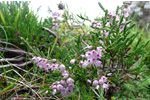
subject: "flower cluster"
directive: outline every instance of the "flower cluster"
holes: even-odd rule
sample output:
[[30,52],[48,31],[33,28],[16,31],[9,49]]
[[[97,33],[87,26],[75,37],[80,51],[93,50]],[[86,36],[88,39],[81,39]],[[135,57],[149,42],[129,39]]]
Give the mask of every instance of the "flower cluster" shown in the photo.
[[92,27],[95,28],[99,28],[99,30],[102,26],[102,21],[99,22],[95,21],[96,22],[92,22]]
[[[95,21],[96,22],[92,22],[92,27],[95,28],[101,29],[102,26],[102,21],[99,22]],[[110,33],[105,30],[103,31],[101,30],[101,36],[99,37],[103,37],[103,32],[105,37],[106,39],[107,37],[109,34]],[[112,22],[107,22],[105,26],[108,27],[110,27],[110,23]]]
[[52,16],[51,18],[52,18],[54,22],[58,22],[59,20],[60,14],[56,12],[51,12]]
[[[111,19],[111,22],[109,23],[112,23],[115,17],[115,21],[117,22],[117,25],[118,27],[121,19],[121,16],[124,15],[124,17],[121,25],[120,26],[119,30],[121,31],[124,30],[125,25],[122,24],[126,23],[126,18],[130,17],[129,16],[129,13],[128,13],[130,10],[130,6],[129,8],[128,3],[126,6],[122,7],[122,12],[120,9],[120,11],[117,15],[110,12],[109,11],[108,15]],[[128,27],[131,25],[129,24],[126,26]]]
[[[94,85],[96,89],[100,89],[99,88],[101,84],[104,89],[108,89],[108,84],[104,83],[107,82],[107,77],[103,76],[102,75],[101,79],[97,80],[94,80],[92,84],[93,87]],[[88,79],[87,82],[90,83],[91,83],[91,80]]]
[[54,95],[59,92],[60,92],[63,97],[65,97],[70,96],[68,95],[72,93],[75,86],[74,84],[74,80],[72,78],[68,78],[66,81],[64,80],[54,82],[51,86],[50,84],[50,88],[53,89],[53,95]]
[[81,60],[80,63],[82,67],[83,68],[87,67],[89,65],[94,64],[96,67],[101,66],[101,61],[100,60],[103,54],[103,52],[101,51],[105,50],[101,48],[103,47],[97,47],[97,50],[94,50],[86,52],[85,56],[83,55],[82,54],[82,58],[87,57],[87,60],[83,60],[85,61]]
[[54,23],[52,25],[52,29],[58,29],[59,26],[58,23],[55,23],[59,21],[60,15],[60,14],[56,12],[52,12],[51,10],[52,17],[50,18],[52,18]]
[[[69,74],[70,75],[68,71],[66,70],[65,69],[65,65],[61,64],[49,62],[48,60],[40,57],[33,57],[32,60],[34,60],[36,64],[37,65],[41,68],[42,68],[47,71],[50,69],[54,71],[55,70],[60,70],[62,74],[63,78],[67,78],[66,82],[65,80],[59,81],[54,82],[54,83],[49,87],[53,89],[53,95],[59,92],[61,92],[62,96],[69,96],[69,94],[73,92],[73,89],[75,85],[74,84],[74,80],[71,78],[69,78]],[[53,62],[54,62],[58,61],[56,59],[52,59]]]
[[[47,71],[50,69],[54,71],[55,70],[60,70],[61,72],[66,74],[68,72],[66,71],[65,70],[65,66],[62,64],[55,63],[51,62],[44,58],[38,57],[33,57],[32,60],[34,60],[37,66],[40,66],[38,67],[42,68]],[[57,59],[53,59],[51,60],[55,62],[56,60]],[[69,71],[68,74],[64,76],[67,76],[68,75],[69,77]]]

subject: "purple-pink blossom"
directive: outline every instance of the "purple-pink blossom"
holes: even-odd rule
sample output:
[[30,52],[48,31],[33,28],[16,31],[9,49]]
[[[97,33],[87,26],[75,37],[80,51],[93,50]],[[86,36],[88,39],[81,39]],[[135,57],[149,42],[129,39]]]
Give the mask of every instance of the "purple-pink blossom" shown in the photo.
[[65,69],[65,67],[62,63],[59,67],[59,68],[62,73]]
[[101,40],[99,41],[102,46],[103,44],[105,43]]
[[103,82],[106,82],[107,81],[107,77],[103,76],[102,75],[101,80],[103,80]]
[[87,82],[91,84],[91,80],[88,79]]
[[69,62],[72,64],[74,64],[76,60],[77,59],[73,59]]
[[98,85],[98,81],[96,80],[94,80],[92,85],[94,86]]
[[68,84],[73,83],[75,81],[71,78],[68,78],[67,81]]
[[103,84],[103,86],[101,86],[105,89],[108,89],[108,85],[107,84]]

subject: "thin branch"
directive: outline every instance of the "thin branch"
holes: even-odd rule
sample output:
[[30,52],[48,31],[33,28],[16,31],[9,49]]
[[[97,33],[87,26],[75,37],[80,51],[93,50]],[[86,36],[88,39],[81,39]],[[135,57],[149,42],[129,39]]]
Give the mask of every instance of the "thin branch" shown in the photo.
[[[19,83],[23,84],[25,87],[28,87],[29,89],[31,89],[32,92],[35,93],[40,98],[40,100],[42,100],[39,94],[34,89],[31,88],[32,87],[24,83],[24,82],[21,81],[18,81]],[[7,78],[17,81],[16,79],[7,76],[3,76]],[[2,94],[0,94],[0,97],[3,93],[7,92],[7,91],[3,92]],[[10,91],[8,90],[8,91]],[[14,90],[14,89],[13,89]],[[12,91],[12,90],[11,90]]]
[[14,66],[14,67],[18,66],[19,67],[23,67],[27,65],[32,63],[32,61],[30,61],[20,64],[9,64],[0,66],[0,68],[4,68]]
[[16,48],[21,50],[19,47],[11,43],[2,41],[0,39],[0,43],[3,44],[7,44],[12,46]]
[[[42,29],[47,31],[48,32],[56,38],[57,36],[53,31],[45,27],[42,28]],[[61,46],[60,42],[60,38],[58,38],[58,42],[57,40],[58,44],[58,46]]]
[[10,58],[0,59],[0,62],[6,62],[6,60],[10,62],[19,62],[25,59],[25,57],[22,57],[18,58]]
[[[25,72],[28,72],[28,71],[25,70],[21,68],[14,64],[14,68],[15,67]],[[29,72],[31,75],[36,76],[40,78],[43,78],[35,74]],[[13,64],[7,61],[6,62],[12,65]],[[2,58],[1,55],[0,58]]]
[[100,98],[100,94],[99,96],[98,93],[92,88],[91,88],[96,95]]
[[25,51],[20,49],[15,49],[9,48],[3,49],[5,48],[0,47],[0,51],[3,52],[5,49],[5,52],[10,52],[18,54],[27,54],[33,56],[33,54],[29,52],[29,53]]

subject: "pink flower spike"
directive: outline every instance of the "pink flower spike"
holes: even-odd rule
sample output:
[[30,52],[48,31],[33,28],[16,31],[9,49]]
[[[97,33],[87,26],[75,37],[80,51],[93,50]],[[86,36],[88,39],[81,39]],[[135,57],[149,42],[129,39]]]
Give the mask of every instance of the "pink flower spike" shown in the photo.
[[77,59],[73,59],[69,62],[72,64],[74,64],[76,60]]

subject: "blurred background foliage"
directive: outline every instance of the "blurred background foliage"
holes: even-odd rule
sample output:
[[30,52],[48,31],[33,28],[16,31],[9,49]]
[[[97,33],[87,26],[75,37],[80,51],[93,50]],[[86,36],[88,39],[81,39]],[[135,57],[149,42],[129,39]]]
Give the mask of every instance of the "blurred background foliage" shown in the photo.
[[[35,46],[40,48],[41,46],[46,47],[46,43],[51,43],[50,41],[54,38],[48,34],[50,33],[42,30],[43,25],[44,26],[47,26],[47,24],[52,23],[52,19],[51,18],[46,20],[43,23],[42,20],[38,21],[38,15],[33,13],[33,11],[29,9],[29,3],[31,2],[24,1],[26,2],[20,1],[19,2],[17,1],[10,2],[6,1],[8,2],[0,2],[0,25],[2,25],[6,31],[8,38],[8,42],[12,43],[16,45],[21,48],[26,50],[27,48],[28,47],[24,45],[26,44],[23,44],[20,38],[21,37],[22,37],[28,41],[31,46]],[[6,38],[4,33],[0,28],[0,33],[1,35],[0,40],[5,41]],[[36,10],[38,11],[40,8]],[[51,46],[49,44],[47,45]]]

